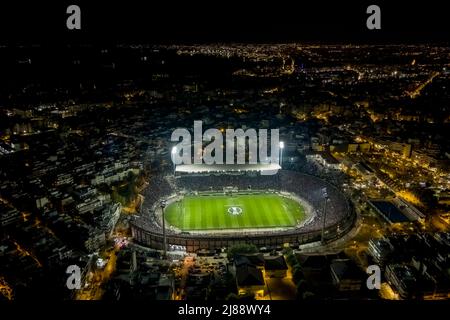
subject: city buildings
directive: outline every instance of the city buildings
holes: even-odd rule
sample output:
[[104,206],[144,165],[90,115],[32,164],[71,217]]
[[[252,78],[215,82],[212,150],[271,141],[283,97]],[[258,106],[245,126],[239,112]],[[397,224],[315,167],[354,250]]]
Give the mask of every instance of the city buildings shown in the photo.
[[[448,248],[450,177],[450,156],[448,132],[450,95],[449,46],[426,44],[392,45],[306,44],[229,44],[194,45],[118,45],[105,48],[90,46],[56,49],[19,47],[17,56],[3,55],[17,80],[0,88],[0,277],[8,297],[24,299],[34,296],[42,283],[49,283],[46,293],[53,299],[215,299],[243,293],[261,298],[343,298],[385,298],[382,294],[365,292],[365,269],[373,262],[381,267],[383,279],[402,299],[448,299]],[[165,193],[165,187],[175,185],[173,175],[163,181],[151,182],[164,172],[173,172],[170,135],[175,128],[190,128],[195,120],[203,120],[204,128],[233,129],[239,128],[278,129],[285,144],[282,168],[319,177],[343,192],[358,216],[354,232],[340,241],[323,247],[314,242],[304,247],[287,243],[295,252],[304,277],[300,285],[293,282],[293,270],[279,246],[257,248],[260,254],[230,261],[225,249],[203,257],[180,246],[169,246],[168,258],[164,260],[157,248],[140,248],[134,242],[128,224],[137,216],[151,217],[146,206],[156,194]],[[64,288],[65,271],[70,264],[80,265],[84,289],[78,295]],[[58,77],[50,61],[41,58],[59,56],[58,69],[78,71],[76,78]],[[33,74],[35,65],[49,73]],[[101,269],[95,265],[97,257],[106,263]],[[149,185],[157,186],[157,190],[147,190]]]

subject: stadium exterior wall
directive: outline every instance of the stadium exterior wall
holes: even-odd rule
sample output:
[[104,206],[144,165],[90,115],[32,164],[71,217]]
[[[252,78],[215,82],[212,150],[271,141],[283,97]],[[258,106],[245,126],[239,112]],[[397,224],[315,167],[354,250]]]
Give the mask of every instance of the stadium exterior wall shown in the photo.
[[[167,241],[168,245],[173,245],[184,246],[187,252],[195,252],[201,249],[216,249],[230,246],[241,243],[255,244],[257,247],[282,246],[287,243],[291,245],[300,245],[313,242],[320,241],[321,237],[321,231],[302,232],[301,230],[291,230],[291,231],[267,233],[265,234],[251,234],[239,233],[215,235],[167,234]],[[131,226],[132,234],[135,241],[143,245],[158,249],[163,249],[163,237],[162,233],[156,230],[147,230],[143,227],[132,223]],[[356,216],[353,212],[349,212],[349,215],[338,224],[325,228],[325,241],[329,242],[339,238],[351,230],[354,224]]]

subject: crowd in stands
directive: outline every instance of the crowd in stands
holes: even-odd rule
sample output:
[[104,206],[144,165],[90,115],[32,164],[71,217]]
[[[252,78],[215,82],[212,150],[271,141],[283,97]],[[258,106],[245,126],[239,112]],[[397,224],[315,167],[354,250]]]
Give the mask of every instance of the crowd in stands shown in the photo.
[[[138,222],[140,224],[144,225],[149,230],[159,231],[162,230],[161,219],[156,210],[159,203],[163,200],[171,196],[176,192],[168,179],[168,175],[164,174],[152,176],[149,180],[149,184],[143,193],[144,201]],[[170,234],[170,227],[166,229]]]
[[297,195],[308,202],[315,210],[316,216],[311,223],[308,224],[303,227],[304,230],[313,230],[320,229],[322,225],[325,205],[325,195],[327,196],[326,215],[326,224],[327,226],[336,224],[344,218],[348,214],[350,209],[348,202],[345,198],[342,193],[338,191],[335,187],[327,183],[323,180],[313,176],[291,171],[280,171],[280,181],[282,181],[281,190]]
[[178,187],[180,190],[191,191],[223,191],[224,188],[233,187],[242,190],[247,190],[251,189],[256,190],[279,190],[280,186],[279,175],[259,175],[255,176],[237,175],[222,175],[220,176],[212,175],[206,176],[191,176],[193,177],[186,176],[180,177],[178,181]]

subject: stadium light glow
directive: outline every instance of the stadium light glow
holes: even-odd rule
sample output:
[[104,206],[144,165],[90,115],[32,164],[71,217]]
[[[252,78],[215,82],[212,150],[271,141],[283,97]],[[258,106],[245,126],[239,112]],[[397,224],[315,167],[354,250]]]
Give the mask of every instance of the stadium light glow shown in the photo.
[[167,256],[167,239],[166,235],[165,216],[165,209],[167,205],[167,201],[165,200],[163,200],[160,204],[161,209],[162,213],[162,218],[163,244],[163,257],[166,258]]
[[281,167],[282,165],[283,159],[283,155],[284,143],[285,142],[281,141],[279,142],[280,154],[279,161]]
[[326,188],[322,188],[321,192],[324,199],[323,218],[323,222],[321,234],[321,241],[323,245],[325,242],[325,237],[324,239],[325,233],[326,218],[327,210],[327,203],[329,198],[328,195],[327,188],[325,187]]
[[174,146],[171,151],[171,159],[173,163],[174,167],[174,175],[176,172],[176,166],[174,158],[175,155],[178,151],[176,146]]

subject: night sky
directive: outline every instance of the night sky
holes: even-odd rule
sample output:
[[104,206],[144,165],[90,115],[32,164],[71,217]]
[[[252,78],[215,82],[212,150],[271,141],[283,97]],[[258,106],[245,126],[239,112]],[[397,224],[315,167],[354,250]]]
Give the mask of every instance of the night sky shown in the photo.
[[[383,43],[390,42],[438,42],[447,41],[450,33],[450,15],[445,8],[445,1],[427,1],[419,5],[411,1],[315,1],[309,2],[297,0],[267,1],[244,0],[218,1],[193,0],[183,1],[148,1],[138,0],[116,1],[92,1],[20,1],[2,3],[0,11],[0,43],[6,44],[23,43],[79,43],[162,42],[282,42],[286,41]],[[82,11],[82,31],[70,31],[66,29],[66,7],[71,4],[78,4]],[[382,12],[382,30],[371,31],[366,28],[366,7],[371,4],[380,5]]]

